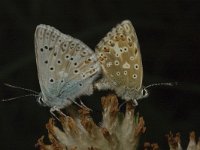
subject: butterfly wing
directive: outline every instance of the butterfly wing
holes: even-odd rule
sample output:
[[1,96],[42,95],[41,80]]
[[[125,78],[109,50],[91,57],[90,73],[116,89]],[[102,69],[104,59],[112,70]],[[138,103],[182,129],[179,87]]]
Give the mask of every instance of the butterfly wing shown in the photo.
[[95,50],[97,56],[102,68],[104,77],[98,84],[97,82],[97,88],[102,89],[109,87],[117,92],[120,97],[122,93],[123,95],[123,90],[129,89],[133,89],[137,91],[141,90],[143,75],[143,70],[141,58],[140,49],[136,33],[130,21],[126,20],[111,30],[100,42],[97,46]]
[[68,35],[63,34],[58,30],[53,27],[46,25],[40,25],[36,27],[35,36],[35,49],[37,66],[38,70],[38,74],[42,95],[47,98],[46,103],[49,103],[49,105],[54,105],[59,102],[55,102],[57,97],[60,104],[61,104],[67,99],[73,99],[83,94],[92,94],[92,89],[90,85],[97,76],[99,71],[100,71],[100,67],[96,57],[93,51],[87,46],[82,42]]

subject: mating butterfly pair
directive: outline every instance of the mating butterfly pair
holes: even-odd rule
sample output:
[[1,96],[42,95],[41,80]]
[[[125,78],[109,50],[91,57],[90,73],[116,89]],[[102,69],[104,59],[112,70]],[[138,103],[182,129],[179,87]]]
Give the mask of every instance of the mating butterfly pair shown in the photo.
[[[41,91],[38,101],[43,104],[52,108],[55,107],[61,109],[69,105],[78,97],[82,95],[91,95],[93,92],[93,87],[95,87],[99,90],[110,89],[115,91],[118,96],[127,101],[131,100],[135,101],[148,95],[145,88],[142,87],[143,71],[141,55],[137,37],[133,26],[129,20],[125,20],[110,31],[100,42],[97,46],[94,53],[86,44],[68,35],[62,33],[53,27],[46,25],[38,25],[35,32],[35,49],[38,75]],[[99,74],[102,74],[102,78],[96,81]]]

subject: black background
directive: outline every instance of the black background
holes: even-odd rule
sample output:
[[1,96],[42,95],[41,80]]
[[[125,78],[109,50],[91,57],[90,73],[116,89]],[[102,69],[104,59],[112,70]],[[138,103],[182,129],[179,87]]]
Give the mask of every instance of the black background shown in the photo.
[[[72,0],[56,0],[52,1],[42,0],[1,0],[0,5],[0,91],[1,99],[13,97],[25,94],[24,91],[4,87],[2,83],[8,83],[40,91],[35,60],[33,36],[36,26],[41,23],[50,25],[55,27],[64,33],[68,34],[81,40],[89,46],[93,48],[108,31],[118,23],[125,19],[131,20],[136,30],[140,44],[143,61],[144,73],[144,85],[160,82],[178,82],[179,84],[174,87],[155,87],[150,90],[150,97],[140,101],[137,109],[146,121],[147,131],[142,137],[140,145],[145,141],[158,142],[162,149],[168,149],[167,141],[164,135],[170,131],[181,132],[183,147],[186,147],[188,139],[188,133],[194,129],[200,137],[200,79],[199,75],[200,57],[200,25],[199,21],[200,17],[200,1],[196,0],[129,0],[131,1],[119,0],[84,0],[80,1]],[[38,105],[34,97],[29,97],[9,102],[0,102],[0,149],[10,150],[17,149],[35,149],[34,144],[41,135],[46,134],[45,125],[50,116],[49,109]],[[101,110],[100,103],[100,92],[96,92],[91,96],[82,98],[85,104],[92,108],[94,111],[93,115],[96,121],[100,121]]]

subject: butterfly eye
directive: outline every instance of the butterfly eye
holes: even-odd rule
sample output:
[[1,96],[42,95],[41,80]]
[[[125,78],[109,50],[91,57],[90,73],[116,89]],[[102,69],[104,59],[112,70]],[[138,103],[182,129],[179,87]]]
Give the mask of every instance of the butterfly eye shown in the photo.
[[41,105],[45,105],[44,100],[42,96],[39,96],[37,100],[37,102]]
[[143,96],[147,93],[146,92],[145,90],[142,90],[142,94]]
[[148,92],[144,87],[142,90],[142,95],[143,97],[147,97],[148,96]]

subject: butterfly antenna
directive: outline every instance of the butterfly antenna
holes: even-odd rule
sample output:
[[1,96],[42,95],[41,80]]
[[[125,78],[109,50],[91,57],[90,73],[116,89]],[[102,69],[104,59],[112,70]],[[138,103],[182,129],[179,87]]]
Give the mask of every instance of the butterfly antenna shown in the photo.
[[[75,100],[69,99],[70,101],[73,102],[75,105],[77,105],[78,107],[80,107],[80,108],[85,108],[84,106],[82,106],[83,105],[76,102]],[[87,107],[86,108],[87,108]]]
[[30,92],[34,92],[33,93],[38,95],[40,93],[35,91],[34,90],[28,89],[22,87],[11,85],[7,83],[4,83],[4,85],[12,88],[19,89]]
[[177,85],[177,82],[172,83],[170,82],[168,83],[154,83],[149,85],[145,87],[146,89],[156,86],[173,86]]
[[32,96],[37,97],[39,95],[33,94],[26,94],[28,95],[24,95],[11,98],[1,100],[3,101],[7,101],[5,102],[10,101],[17,99],[24,98],[24,97],[28,97]]

